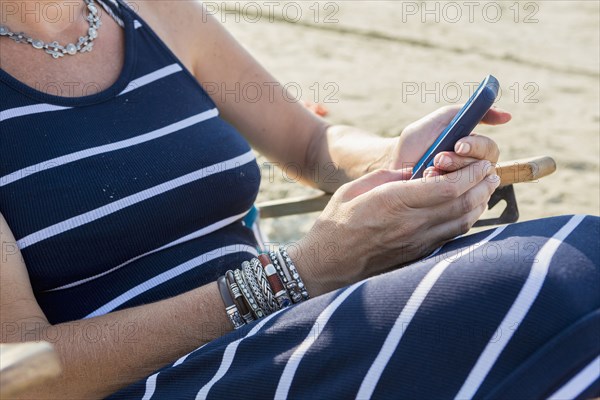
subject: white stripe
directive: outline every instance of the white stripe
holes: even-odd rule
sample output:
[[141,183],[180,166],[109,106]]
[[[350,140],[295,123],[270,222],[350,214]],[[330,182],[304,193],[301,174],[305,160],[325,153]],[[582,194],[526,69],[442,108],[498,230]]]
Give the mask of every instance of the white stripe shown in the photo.
[[182,364],[190,355],[204,347],[207,344],[203,345],[189,353],[183,356],[177,360],[175,361],[177,362],[173,363],[172,367],[176,367]]
[[155,391],[157,378],[159,373],[156,373],[148,378],[146,381],[145,392],[143,397],[142,400],[150,400],[152,397]]
[[366,280],[354,284],[346,289],[319,314],[307,336],[294,352],[289,359],[280,378],[274,399],[287,399],[291,385],[298,367],[304,356],[313,344],[318,338],[328,322],[334,313],[353,292],[366,282]]
[[[42,103],[33,105],[8,109],[0,112],[0,122],[13,118],[47,112],[57,111],[70,109],[73,107],[68,107]],[[183,70],[179,64],[175,63],[136,79],[130,82],[126,89],[119,94],[119,96],[177,72]]]
[[84,318],[90,318],[106,314],[110,312],[134,298],[147,291],[153,288],[195,268],[198,268],[204,264],[226,255],[238,253],[247,253],[257,257],[258,253],[254,247],[242,244],[237,244],[219,248],[203,254],[158,275],[136,286],[112,300],[88,315]]
[[[98,1],[104,9],[116,22],[121,28],[124,28],[125,26],[121,18],[118,17],[109,6],[106,5],[102,0],[98,0]],[[118,8],[118,4],[112,0],[108,0],[114,3]]]
[[441,246],[436,249],[428,256],[422,261],[424,261],[428,260],[434,257],[442,250],[444,246]]
[[512,337],[515,331],[514,327],[520,325],[538,296],[547,275],[552,257],[565,239],[583,220],[585,216],[580,215],[574,217],[551,238],[546,242],[536,256],[538,262],[534,262],[527,279],[513,304],[496,331],[502,333],[499,337],[495,336],[493,341],[489,342],[477,361],[457,395],[454,399],[471,399],[475,394],[502,352]]
[[[146,383],[146,387],[144,396],[141,400],[150,400],[153,395],[155,391],[156,387],[156,383],[158,376],[161,372],[157,372],[157,373],[147,378]],[[190,355],[203,348],[207,344],[204,344],[196,349],[180,358],[174,363],[173,363],[172,367],[175,367],[183,363]]]
[[190,117],[154,131],[121,141],[83,150],[62,156],[18,170],[10,174],[0,178],[0,187],[4,186],[37,173],[61,166],[70,163],[105,153],[119,150],[130,147],[156,139],[182,130],[194,125],[216,117],[218,116],[218,110],[215,108]]
[[211,389],[228,371],[235,357],[238,346],[244,340],[258,333],[261,328],[272,318],[286,309],[282,309],[260,320],[246,336],[230,343],[225,349],[219,369],[210,381],[201,388],[196,397],[196,400],[201,400],[206,399]]
[[200,350],[208,344],[211,342],[208,342],[200,346],[194,350],[178,359],[175,363],[173,363],[172,367],[176,367],[179,365],[183,364],[184,361],[192,354]]
[[558,390],[547,399],[550,400],[564,400],[577,398],[580,394],[595,382],[600,376],[600,356],[596,358],[582,370]]
[[119,95],[120,96],[144,86],[159,80],[163,78],[178,72],[182,71],[182,67],[179,64],[175,63],[165,67],[143,76],[132,81],[129,84]]
[[180,238],[161,247],[148,252],[144,253],[129,260],[111,269],[90,277],[65,285],[55,288],[47,290],[44,292],[58,291],[74,287],[94,280],[111,273],[141,258],[191,240],[196,239],[214,232],[243,218],[248,212],[246,212],[227,218],[212,224],[190,234]]
[[43,104],[38,104],[20,107],[5,110],[0,112],[0,122],[13,118],[39,113],[55,111],[64,110],[72,107],[67,107],[48,104],[41,103]]
[[137,29],[138,29],[143,26],[138,20],[134,20],[134,28]]
[[106,216],[114,213],[143,201],[190,183],[207,177],[212,175],[236,168],[253,161],[255,157],[252,150],[242,155],[220,163],[207,167],[126,197],[122,199],[53,225],[31,234],[19,240],[17,243],[21,250],[41,241],[89,223]]
[[[376,358],[364,378],[356,398],[359,399],[367,399],[371,397],[388,363],[400,342],[406,330],[419,308],[430,291],[447,267],[451,265],[457,258],[453,257],[450,259],[444,259],[430,270],[411,295],[385,340],[383,345]],[[503,232],[506,226],[503,226],[496,229],[479,243],[461,250],[459,257],[466,256],[477,248],[485,244]]]

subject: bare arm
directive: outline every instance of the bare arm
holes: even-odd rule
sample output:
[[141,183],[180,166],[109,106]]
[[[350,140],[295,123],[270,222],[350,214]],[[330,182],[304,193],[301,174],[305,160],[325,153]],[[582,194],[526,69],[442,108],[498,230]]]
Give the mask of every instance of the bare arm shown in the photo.
[[[301,180],[306,184],[332,193],[342,185],[377,169],[388,168],[396,169],[403,165],[414,164],[444,127],[439,122],[447,123],[446,117],[456,114],[456,108],[445,108],[433,113],[414,124],[404,132],[401,138],[384,138],[357,128],[331,124],[309,111],[299,102],[289,101],[295,97],[284,90],[277,80],[256,61],[199,2],[157,0],[137,3],[141,14],[202,84],[218,107],[222,116],[236,127],[256,149],[270,160],[282,166],[292,163],[301,170]],[[507,122],[511,117],[508,113],[493,109],[483,121],[494,125]],[[478,159],[476,154],[467,153],[462,156]],[[261,88],[257,97],[253,88]],[[253,101],[246,101],[251,95]]]
[[212,283],[176,297],[155,303],[128,309],[89,319],[54,325],[50,324],[35,299],[24,263],[13,236],[4,218],[0,213],[0,242],[2,250],[0,264],[0,321],[2,328],[1,342],[16,342],[46,340],[54,344],[60,356],[64,371],[60,379],[24,394],[22,398],[101,398],[146,376],[157,369],[213,339],[226,333],[230,328],[216,284]]
[[[181,356],[222,335],[231,329],[215,282],[184,294],[155,303],[111,313],[100,317],[54,325],[50,324],[35,299],[25,264],[16,246],[16,242],[4,218],[0,214],[0,324],[2,328],[1,342],[13,342],[47,340],[54,344],[62,361],[64,372],[60,379],[39,389],[34,388],[22,397],[29,398],[101,398],[144,377]],[[272,102],[266,97],[258,104],[246,103],[233,104],[220,101],[218,93],[211,93],[225,118],[231,121],[245,133],[255,147],[273,160],[300,164],[306,172],[311,161],[317,161],[308,154],[314,143],[325,143],[315,139],[325,134],[328,124],[298,104],[284,100],[281,93]],[[200,24],[197,13],[193,20],[203,27],[202,35],[194,35],[203,39],[203,56],[212,54],[210,59],[218,61],[191,68],[197,75],[208,81],[245,84],[253,81],[274,82],[273,78],[263,69],[214,21]],[[309,275],[304,272],[304,278],[313,296],[321,292]],[[164,13],[171,26],[182,26],[178,21],[179,15]],[[184,12],[188,2],[181,2]],[[258,113],[266,118],[255,118]]]
[[[292,163],[302,171],[302,182],[329,192],[334,191],[343,184],[375,169],[383,167],[397,140],[383,138],[355,128],[344,126],[333,126],[306,109],[300,102],[292,101],[294,95],[285,91],[275,78],[253,58],[199,2],[152,1],[139,3],[139,12],[155,29],[161,37],[194,74],[217,105],[223,117],[231,123],[242,133],[255,149],[277,165],[284,166]],[[251,95],[254,101],[246,101]],[[255,93],[260,93],[255,102]],[[254,90],[260,87],[260,92]]]
[[[0,213],[0,325],[2,329],[1,343],[43,340],[53,343],[59,355],[63,368],[63,374],[58,380],[27,392],[21,398],[60,398],[65,399],[102,398],[149,375],[154,371],[216,338],[232,330],[216,283],[212,283],[175,297],[154,303],[114,312],[98,317],[53,325],[49,323],[34,296],[26,268],[16,242],[4,218]],[[304,275],[307,286],[315,296],[322,292],[311,275],[307,271]]]
[[[26,394],[25,398],[101,398],[146,376],[157,369],[228,331],[230,327],[216,285],[212,283],[164,301],[120,311],[83,321],[51,325],[35,300],[25,265],[6,221],[0,215],[0,324],[2,328],[1,342],[14,342],[45,339],[55,344],[64,366],[64,374],[58,382]],[[329,191],[344,183],[386,163],[391,141],[348,127],[332,127],[296,103],[291,103],[279,95],[271,102],[267,96],[257,103],[221,101],[219,93],[211,93],[223,115],[244,133],[254,147],[273,160],[281,162],[294,162],[302,166],[305,181]],[[175,26],[173,37],[194,38],[191,43],[197,50],[192,57],[182,57],[201,81],[224,83],[230,87],[251,82],[272,82],[273,78],[236,43],[217,22],[208,17],[204,24],[200,6],[194,2],[179,2],[176,8],[173,2],[161,2],[172,7],[161,14],[163,23],[152,20],[150,15],[144,15],[154,27]],[[324,271],[335,276],[336,268],[319,268],[319,263],[298,256],[302,275],[312,296],[366,276],[355,271],[337,274],[352,277],[329,285]],[[374,241],[365,241],[363,229],[356,232],[339,230],[339,242],[348,261],[341,263],[350,269],[351,263],[363,257],[366,265],[397,265],[398,259],[390,257],[389,263],[370,263],[369,250],[355,244],[366,246]],[[465,227],[477,218],[476,212],[487,203],[489,188],[479,188],[469,203],[475,204],[467,222],[456,215],[466,215],[465,209],[452,213],[445,209],[435,215],[456,216],[456,226]],[[320,180],[312,180],[310,172],[327,166],[329,162],[337,163],[336,177],[330,187]],[[339,211],[337,202],[321,219],[324,232],[333,232],[328,223],[336,220]],[[436,245],[457,234],[452,225],[427,243]],[[382,232],[395,232],[388,226],[390,218],[383,218],[378,226]],[[350,188],[353,194],[363,191],[364,182],[358,182]],[[104,336],[100,340],[90,340],[88,332],[99,332]],[[397,217],[399,221],[414,221],[406,212]],[[423,226],[428,227],[431,213],[424,211]],[[411,191],[394,186],[390,193],[396,194]],[[132,336],[122,332],[127,327],[133,327],[135,332]],[[401,243],[403,238],[392,237],[388,243]],[[175,44],[172,48],[185,56],[186,52]],[[170,43],[166,33],[164,37],[168,44],[185,42],[180,39]],[[371,178],[378,184],[377,178],[388,175],[375,174]],[[361,201],[371,203],[373,199],[365,197]],[[362,215],[344,211],[341,215]],[[409,231],[405,237],[414,237],[414,231]],[[402,177],[388,174],[393,181]],[[356,229],[361,224],[348,224]],[[427,199],[427,190],[421,197]],[[301,268],[302,264],[313,266]]]

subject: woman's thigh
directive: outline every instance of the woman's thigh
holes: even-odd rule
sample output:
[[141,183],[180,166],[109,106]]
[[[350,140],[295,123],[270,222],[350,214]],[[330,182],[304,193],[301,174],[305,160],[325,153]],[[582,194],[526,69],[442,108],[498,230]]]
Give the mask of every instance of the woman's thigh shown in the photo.
[[[115,397],[194,398],[430,398],[504,396],[508,393],[513,397],[548,396],[563,386],[598,355],[598,310],[600,306],[600,259],[598,245],[600,223],[597,217],[559,217],[504,227],[455,240],[427,259],[292,307],[212,342],[152,376],[118,393]],[[529,381],[521,390],[517,385],[525,379]],[[593,377],[580,392],[592,385]]]

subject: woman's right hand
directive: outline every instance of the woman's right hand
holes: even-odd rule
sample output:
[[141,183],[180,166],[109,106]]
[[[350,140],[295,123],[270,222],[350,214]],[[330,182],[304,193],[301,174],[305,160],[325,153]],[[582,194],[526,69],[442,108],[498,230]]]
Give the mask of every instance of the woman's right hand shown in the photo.
[[411,170],[379,170],[347,184],[339,189],[307,235],[295,245],[288,247],[288,251],[303,276],[309,292],[318,295],[424,257],[443,244],[459,235],[467,233],[484,211],[492,193],[499,185],[500,181],[491,162],[482,160],[450,174],[409,181]]

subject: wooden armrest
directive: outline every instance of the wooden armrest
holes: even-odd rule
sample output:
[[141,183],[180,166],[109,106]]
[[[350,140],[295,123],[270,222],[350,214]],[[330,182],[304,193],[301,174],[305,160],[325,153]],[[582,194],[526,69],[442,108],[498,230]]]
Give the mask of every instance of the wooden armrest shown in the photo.
[[277,218],[292,215],[321,211],[325,208],[332,196],[333,195],[324,193],[308,197],[301,197],[288,199],[284,199],[265,202],[257,205],[260,211],[260,219]]
[[24,390],[56,377],[60,375],[61,369],[58,356],[49,342],[28,342],[26,343],[0,344],[0,398],[5,398],[17,395]]
[[[501,180],[501,187],[511,185],[517,183],[528,182],[540,179],[555,172],[556,168],[556,162],[550,157],[544,156],[498,163],[496,170]],[[261,218],[266,219],[313,212],[322,211],[325,207],[331,198],[331,194],[321,194],[308,197],[303,197],[270,201],[258,204]]]
[[513,184],[534,181],[540,179],[553,173],[556,171],[556,164],[553,157],[543,156],[498,163],[497,168],[497,172],[501,179],[501,186],[507,186]]

